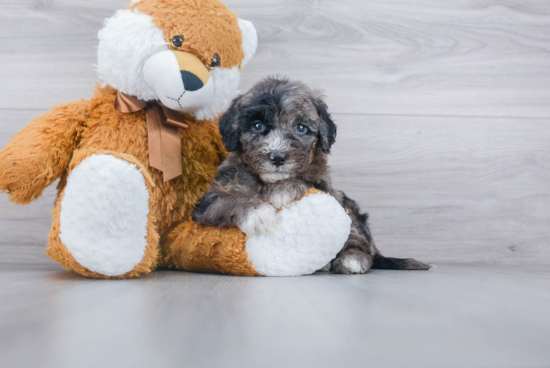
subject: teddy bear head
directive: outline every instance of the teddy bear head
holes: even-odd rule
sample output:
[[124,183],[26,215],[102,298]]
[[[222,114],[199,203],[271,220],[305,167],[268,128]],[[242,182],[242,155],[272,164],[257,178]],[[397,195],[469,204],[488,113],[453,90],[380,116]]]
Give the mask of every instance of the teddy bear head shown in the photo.
[[106,20],[104,28],[99,32],[98,63],[98,75],[104,85],[108,85],[119,91],[145,101],[159,101],[168,108],[193,115],[199,120],[212,120],[224,111],[238,90],[241,68],[254,56],[258,42],[257,32],[251,22],[240,19],[218,0],[134,0],[126,9],[120,10],[112,17]]

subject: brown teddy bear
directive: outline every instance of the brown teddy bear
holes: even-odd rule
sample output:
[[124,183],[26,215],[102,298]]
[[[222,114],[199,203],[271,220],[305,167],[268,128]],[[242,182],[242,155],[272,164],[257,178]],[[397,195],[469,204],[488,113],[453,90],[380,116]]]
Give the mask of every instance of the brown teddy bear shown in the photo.
[[218,0],[137,0],[105,22],[105,27],[99,32],[98,73],[103,85],[97,87],[93,98],[55,107],[49,112],[35,119],[14,137],[0,153],[0,191],[8,192],[12,203],[26,204],[38,198],[46,187],[60,178],[47,251],[50,257],[69,269],[90,277],[122,278],[137,277],[165,264],[162,244],[174,228],[189,217],[195,203],[208,189],[220,162],[226,154],[218,132],[217,119],[238,91],[241,69],[254,55],[257,45],[257,34],[252,23],[240,19]]
[[12,202],[26,204],[39,197],[44,189],[54,181],[60,178],[47,251],[50,256],[68,269],[89,277],[104,278],[130,278],[144,275],[161,266],[193,271],[253,276],[284,276],[310,274],[327,264],[340,250],[349,234],[351,220],[336,200],[328,194],[312,192],[278,213],[278,223],[273,232],[248,236],[236,228],[200,227],[191,221],[191,212],[200,197],[209,189],[219,163],[226,155],[217,127],[217,119],[237,92],[241,69],[256,52],[257,34],[252,23],[240,19],[217,0],[141,0],[116,13],[99,33],[98,73],[103,83],[90,101],[80,101],[60,106],[33,121],[13,138],[0,153],[0,191],[8,192]]

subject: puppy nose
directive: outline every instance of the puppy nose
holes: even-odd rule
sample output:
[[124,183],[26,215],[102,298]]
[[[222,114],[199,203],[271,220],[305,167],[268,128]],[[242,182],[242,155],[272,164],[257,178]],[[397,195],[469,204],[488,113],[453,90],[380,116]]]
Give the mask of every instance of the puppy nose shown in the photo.
[[204,84],[199,77],[192,73],[184,70],[181,70],[181,75],[185,90],[190,92],[199,90],[200,89],[204,86]]
[[287,158],[287,154],[284,152],[271,152],[269,156],[270,159],[272,164],[276,166],[282,166],[285,162]]

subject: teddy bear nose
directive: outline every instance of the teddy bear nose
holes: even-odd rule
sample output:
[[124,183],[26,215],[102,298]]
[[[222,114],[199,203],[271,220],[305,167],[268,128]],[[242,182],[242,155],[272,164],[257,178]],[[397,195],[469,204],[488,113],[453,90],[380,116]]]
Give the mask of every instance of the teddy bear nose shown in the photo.
[[190,92],[199,90],[200,89],[204,86],[204,84],[199,77],[192,73],[184,70],[181,70],[181,76],[184,86],[185,90]]
[[271,163],[276,166],[283,166],[287,158],[287,154],[284,152],[271,152],[269,156]]

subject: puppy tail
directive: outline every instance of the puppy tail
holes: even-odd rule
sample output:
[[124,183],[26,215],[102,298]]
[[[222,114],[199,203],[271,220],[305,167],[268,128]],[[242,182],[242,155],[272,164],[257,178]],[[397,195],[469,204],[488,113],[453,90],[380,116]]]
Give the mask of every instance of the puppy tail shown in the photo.
[[400,270],[428,270],[431,266],[428,264],[423,263],[411,258],[404,259],[402,258],[397,258],[385,257],[380,254],[375,254],[373,258],[373,264],[372,269],[377,269]]

